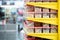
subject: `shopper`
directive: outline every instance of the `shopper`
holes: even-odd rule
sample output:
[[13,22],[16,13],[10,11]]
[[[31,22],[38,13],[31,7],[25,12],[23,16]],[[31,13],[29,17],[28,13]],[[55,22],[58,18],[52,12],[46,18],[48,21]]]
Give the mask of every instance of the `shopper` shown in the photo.
[[24,23],[23,25],[25,18],[24,20],[23,14],[23,10],[19,9],[18,10],[18,15],[17,20],[19,25],[18,26],[18,39],[20,40],[24,40],[24,33],[25,33],[23,29],[24,25]]

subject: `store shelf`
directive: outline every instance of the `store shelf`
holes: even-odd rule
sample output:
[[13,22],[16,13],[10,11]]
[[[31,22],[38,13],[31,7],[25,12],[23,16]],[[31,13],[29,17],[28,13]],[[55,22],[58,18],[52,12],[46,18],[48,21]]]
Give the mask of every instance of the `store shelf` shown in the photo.
[[58,10],[57,2],[28,2],[25,4],[35,6],[48,8]]
[[51,39],[55,39],[56,40],[57,36],[57,33],[28,33],[29,36],[31,36],[43,38]]
[[57,20],[59,19],[55,18],[31,18],[27,17],[27,20],[33,20],[31,21],[41,22],[51,24],[58,25],[58,21]]

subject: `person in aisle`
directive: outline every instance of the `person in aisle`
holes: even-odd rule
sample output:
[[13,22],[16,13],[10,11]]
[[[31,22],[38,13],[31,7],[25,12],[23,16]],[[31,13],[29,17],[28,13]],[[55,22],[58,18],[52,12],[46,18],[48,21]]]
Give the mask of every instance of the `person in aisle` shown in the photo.
[[24,25],[23,24],[25,20],[23,16],[23,10],[21,9],[16,10],[18,11],[18,15],[17,19],[19,19],[17,21],[19,25],[18,26],[18,40],[24,40],[24,33],[25,33],[23,29]]
[[0,21],[5,19],[5,17],[4,8],[2,7],[0,7]]

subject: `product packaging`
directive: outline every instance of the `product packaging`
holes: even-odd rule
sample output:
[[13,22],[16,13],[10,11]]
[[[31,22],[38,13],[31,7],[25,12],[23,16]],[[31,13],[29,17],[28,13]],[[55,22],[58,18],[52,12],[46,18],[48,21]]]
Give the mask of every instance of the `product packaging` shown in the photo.
[[43,18],[49,18],[49,14],[43,14]]
[[48,0],[51,2],[57,2],[57,0]]
[[41,0],[44,2],[49,2],[49,0]]
[[43,33],[49,33],[49,24],[43,24]]
[[45,8],[43,9],[43,13],[49,13],[49,9]]
[[29,13],[28,12],[27,17],[34,18],[34,14],[33,13]]
[[30,0],[30,2],[35,2],[35,0]]
[[50,18],[57,18],[57,15],[55,14],[50,14]]
[[42,2],[42,0],[34,0],[37,2]]
[[26,6],[26,11],[29,12],[34,12],[34,7],[32,6]]
[[42,13],[41,8],[37,7],[35,7],[35,13]]
[[35,18],[42,18],[42,14],[38,14],[40,13],[36,14],[35,13]]
[[51,9],[50,12],[51,13],[57,13],[57,10],[55,10]]
[[30,21],[26,21],[26,25],[29,27],[34,27],[34,22]]
[[35,33],[42,33],[42,28],[35,28]]
[[56,25],[51,25],[52,29],[51,27],[51,33],[57,33],[57,29],[58,30]]
[[28,28],[27,31],[29,33],[34,33],[34,28]]

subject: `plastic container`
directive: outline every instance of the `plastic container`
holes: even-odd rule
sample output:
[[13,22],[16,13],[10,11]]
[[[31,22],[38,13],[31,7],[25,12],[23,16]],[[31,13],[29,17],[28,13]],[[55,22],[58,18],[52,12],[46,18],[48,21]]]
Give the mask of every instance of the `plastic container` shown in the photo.
[[57,15],[55,14],[50,14],[50,18],[57,18]]
[[42,13],[41,8],[37,7],[35,7],[35,13]]
[[30,21],[26,21],[26,25],[29,27],[34,27],[34,22]]
[[27,17],[34,18],[34,14],[33,13],[29,13],[28,12]]
[[40,27],[41,26],[40,22],[34,22],[34,27]]
[[35,33],[42,33],[42,28],[35,28]]
[[51,2],[57,2],[57,0],[48,0]]
[[29,12],[34,12],[34,7],[32,6],[26,6],[26,11]]
[[45,8],[43,8],[43,13],[49,13],[49,9]]
[[51,33],[57,33],[58,29],[57,31],[57,26],[55,25],[51,25],[52,29],[51,27]]
[[38,14],[40,13],[36,14],[35,13],[35,18],[42,18],[42,14]]
[[37,2],[42,2],[42,0],[34,0]]
[[44,2],[49,2],[49,0],[41,0]]
[[35,40],[35,37],[29,36],[28,35],[27,40]]
[[43,18],[49,18],[49,14],[43,14]]
[[30,2],[35,2],[35,0],[30,0]]
[[43,24],[43,33],[49,33],[49,24]]
[[30,2],[30,0],[24,0],[24,2]]
[[34,33],[34,28],[28,28],[27,31],[29,33]]
[[57,10],[55,10],[51,9],[50,12],[51,13],[57,13]]

